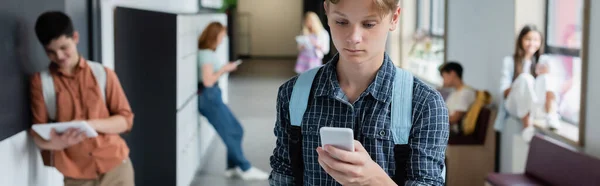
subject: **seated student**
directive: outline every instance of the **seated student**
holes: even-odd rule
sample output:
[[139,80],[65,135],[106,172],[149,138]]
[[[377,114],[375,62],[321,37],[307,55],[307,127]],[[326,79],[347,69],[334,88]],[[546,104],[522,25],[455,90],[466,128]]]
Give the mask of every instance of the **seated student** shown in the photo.
[[472,88],[464,84],[462,78],[463,70],[462,66],[458,63],[454,62],[449,62],[440,67],[440,72],[443,79],[443,87],[454,89],[448,96],[446,100],[446,104],[448,108],[450,128],[452,134],[459,134],[461,129],[460,125],[462,120],[466,114],[471,104],[475,101],[476,97],[476,91]]
[[537,30],[535,26],[531,25],[527,25],[521,31],[516,41],[516,47],[513,55],[505,57],[503,64],[502,75],[500,89],[505,101],[500,106],[499,113],[495,124],[497,130],[501,129],[505,123],[504,119],[508,116],[514,116],[519,118],[523,124],[522,136],[527,142],[533,137],[534,131],[532,123],[532,119],[544,119],[551,128],[558,128],[560,123],[557,108],[556,86],[552,78],[548,64],[549,61],[548,57],[543,55],[543,36],[541,32]]
[[[447,109],[439,92],[397,67],[385,52],[385,47],[389,32],[395,30],[400,17],[399,0],[354,1],[350,0],[325,0],[324,5],[334,45],[340,52],[331,60],[322,66],[287,81],[279,88],[277,104],[277,117],[274,129],[276,139],[276,146],[270,159],[272,170],[269,181],[270,185],[433,185],[439,186],[444,185],[445,153],[449,137]],[[330,145],[321,146],[318,131],[323,126],[349,128],[354,132],[354,151],[345,151]],[[298,103],[297,95],[305,95],[307,106]],[[393,90],[396,84],[409,87],[405,89]]]

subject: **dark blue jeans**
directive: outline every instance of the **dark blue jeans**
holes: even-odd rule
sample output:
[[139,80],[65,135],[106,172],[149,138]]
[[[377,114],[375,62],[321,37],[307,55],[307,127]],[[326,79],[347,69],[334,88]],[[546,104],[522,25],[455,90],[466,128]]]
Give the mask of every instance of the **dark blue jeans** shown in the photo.
[[244,171],[248,170],[251,166],[249,162],[245,157],[243,153],[242,146],[243,129],[241,125],[230,110],[227,105],[225,105],[222,99],[222,93],[217,84],[212,87],[204,87],[199,96],[198,103],[198,108],[200,113],[207,118],[208,122],[213,126],[225,144],[227,149],[227,168],[229,169],[238,166]]

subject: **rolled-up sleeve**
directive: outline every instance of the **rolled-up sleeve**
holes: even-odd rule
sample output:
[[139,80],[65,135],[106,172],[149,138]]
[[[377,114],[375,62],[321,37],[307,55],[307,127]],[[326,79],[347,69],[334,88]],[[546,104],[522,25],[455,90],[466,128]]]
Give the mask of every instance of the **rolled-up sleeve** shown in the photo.
[[292,86],[293,82],[289,82],[281,86],[279,90],[276,107],[277,111],[277,117],[274,129],[274,133],[277,139],[275,149],[273,150],[273,154],[270,158],[270,163],[272,170],[269,179],[269,184],[272,186],[285,186],[294,184],[294,178],[292,174],[292,170],[288,144],[290,139],[289,140],[288,127],[290,126],[289,117],[289,111],[288,107],[291,94],[291,88],[287,88]]
[[127,124],[127,132],[131,131],[133,124],[133,120],[134,116],[127,98],[122,87],[118,78],[115,72],[107,68],[105,68],[107,75],[106,94],[106,98],[107,106],[109,110],[109,114],[112,116],[117,115],[123,116],[126,120]]
[[419,185],[444,185],[443,171],[445,164],[445,153],[447,146],[449,134],[449,120],[448,111],[440,94],[433,90],[421,91],[418,96],[422,98],[417,100],[417,110],[414,111],[416,115],[413,120],[413,126],[409,143],[411,150],[407,173],[408,179],[406,186]]

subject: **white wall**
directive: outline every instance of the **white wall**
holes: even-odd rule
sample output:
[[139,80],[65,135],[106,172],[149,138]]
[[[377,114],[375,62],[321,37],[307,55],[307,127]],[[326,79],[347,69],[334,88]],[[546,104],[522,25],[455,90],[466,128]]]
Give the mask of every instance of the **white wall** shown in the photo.
[[515,21],[515,31],[518,35],[518,33],[525,24],[533,24],[537,26],[541,32],[545,32],[545,17],[545,12],[546,0],[515,0],[515,14],[516,12]]
[[506,55],[511,55],[514,43],[515,7],[514,1],[482,0],[473,1],[471,0],[452,0],[448,5],[448,27],[446,32],[447,36],[447,59],[459,61],[465,67],[463,78],[467,84],[479,89],[488,89],[496,99],[499,95],[498,86],[499,88],[500,70],[502,66],[502,60]]
[[600,158],[600,135],[597,134],[600,132],[600,126],[597,122],[600,121],[600,115],[597,114],[600,109],[600,97],[596,96],[600,94],[600,83],[592,81],[600,79],[600,73],[597,73],[600,68],[598,61],[600,61],[600,50],[600,27],[600,1],[590,0],[591,2],[590,20],[589,52],[588,68],[586,69],[588,72],[587,83],[586,104],[587,108],[585,108],[586,116],[586,123],[585,146],[584,148],[587,153]]
[[[255,56],[297,56],[297,46],[294,38],[301,33],[303,1],[299,0],[287,1],[289,0],[240,0],[237,7],[239,15],[249,14],[250,51],[250,55]],[[239,21],[245,21],[246,19],[240,18]],[[244,29],[242,26],[237,29]],[[239,36],[238,39],[244,39]]]
[[32,139],[28,135],[26,130],[15,135],[0,142],[0,185],[13,186],[36,186],[40,185],[49,186],[63,186],[63,179],[61,174],[54,168],[44,167],[39,150],[35,145]]

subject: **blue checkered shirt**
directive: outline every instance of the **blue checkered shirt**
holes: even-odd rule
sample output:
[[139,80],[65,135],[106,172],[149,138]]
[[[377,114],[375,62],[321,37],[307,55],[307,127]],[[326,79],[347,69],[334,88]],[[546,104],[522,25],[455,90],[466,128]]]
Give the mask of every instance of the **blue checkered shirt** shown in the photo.
[[[390,127],[392,88],[395,71],[392,61],[385,55],[384,62],[373,81],[359,97],[354,104],[349,103],[339,84],[336,72],[337,56],[322,67],[321,72],[316,76],[314,81],[313,96],[304,116],[302,124],[302,147],[304,167],[304,185],[340,185],[322,169],[318,162],[318,155],[315,149],[321,144],[318,130],[324,126],[351,128],[355,131],[355,138],[360,141],[375,162],[391,177],[395,174],[394,142]],[[408,180],[404,185],[443,185],[442,171],[449,133],[448,112],[442,97],[438,92],[415,77],[414,83],[412,125],[409,141],[410,153],[406,171]],[[288,145],[290,138],[289,129],[291,125],[289,115],[289,103],[293,87],[298,77],[294,77],[282,85],[279,89],[277,104],[277,118],[273,133],[277,137],[276,146],[270,159],[272,170],[269,180],[270,185],[283,186],[294,185]]]

